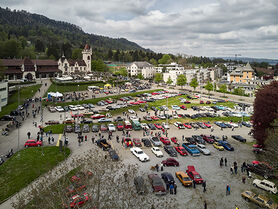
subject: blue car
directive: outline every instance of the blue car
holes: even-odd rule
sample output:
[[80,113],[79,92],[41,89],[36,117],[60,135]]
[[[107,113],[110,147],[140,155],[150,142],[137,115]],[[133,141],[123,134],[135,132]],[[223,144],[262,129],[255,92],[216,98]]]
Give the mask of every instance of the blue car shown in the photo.
[[187,143],[183,143],[182,145],[188,152],[189,153],[193,156],[199,156],[200,155],[200,151],[198,150],[196,145],[191,144]]
[[217,142],[220,143],[226,150],[230,151],[234,151],[234,148],[226,141],[221,141],[223,140]]
[[224,123],[220,122],[215,122],[215,124],[221,128],[227,128],[227,127]]

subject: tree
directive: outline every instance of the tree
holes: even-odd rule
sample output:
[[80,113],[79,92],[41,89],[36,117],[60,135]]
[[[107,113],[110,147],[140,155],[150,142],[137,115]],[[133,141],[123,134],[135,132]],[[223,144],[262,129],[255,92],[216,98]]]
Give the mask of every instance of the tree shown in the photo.
[[150,61],[151,64],[155,66],[157,65],[157,60],[153,58],[151,58]]
[[37,39],[35,43],[35,50],[38,52],[44,52],[45,50],[45,46],[43,42],[39,39]]
[[[255,99],[254,104],[254,113],[251,119],[253,122],[253,129],[252,131],[256,140],[258,144],[264,145],[267,139],[268,135],[274,128],[273,124],[274,120],[278,118],[278,111],[277,113],[278,105],[278,81],[273,81],[271,84],[263,86],[263,87],[258,90],[257,90]],[[276,142],[277,144],[277,139]]]
[[233,93],[237,95],[244,96],[245,95],[245,91],[240,87],[236,88],[233,90]]
[[[79,175],[82,180],[80,182],[84,185],[86,185],[87,191],[90,196],[90,201],[84,204],[84,208],[104,208],[115,208],[122,209],[126,208],[133,209],[137,209],[139,204],[141,208],[149,208],[153,205],[153,208],[167,208],[171,209],[178,208],[175,197],[170,198],[166,196],[164,197],[157,197],[153,195],[149,198],[146,198],[146,195],[138,195],[134,185],[134,178],[139,175],[143,177],[145,183],[148,181],[146,173],[140,172],[137,165],[127,165],[120,161],[115,163],[109,158],[105,152],[100,151],[97,149],[90,149],[84,157],[76,157],[70,165],[61,166],[53,175],[49,175],[42,177],[42,181],[31,189],[29,198],[33,197],[27,206],[26,203],[26,196],[17,197],[17,201],[12,206],[17,209],[30,208],[38,209],[43,208],[60,208],[63,203],[68,205],[73,194],[68,197],[65,188],[72,184],[71,179],[72,176],[77,175],[83,172],[85,176]],[[152,188],[148,185],[143,186],[143,187],[147,195],[152,193]],[[58,179],[54,177],[61,173],[65,175]],[[88,170],[92,172],[92,176],[86,176],[86,175]],[[69,173],[69,166],[76,169],[71,171],[71,176]]]
[[170,56],[171,55],[165,54],[164,54],[162,58],[158,60],[159,64],[169,64],[172,60]]
[[199,83],[198,85],[198,82],[196,78],[193,78],[190,83],[190,86],[194,88],[194,92],[197,86],[198,88]]
[[114,73],[117,75],[121,75],[126,77],[128,74],[126,68],[123,67],[121,68],[120,69],[115,71]]
[[220,84],[219,91],[224,94],[224,97],[226,92],[227,94],[227,85],[226,84],[222,84],[221,86]]
[[173,82],[170,76],[169,75],[167,82],[165,82],[169,85],[171,85]]
[[160,73],[156,73],[154,76],[154,81],[157,83],[161,83],[159,82],[163,81],[163,75]]
[[72,51],[72,56],[71,54],[72,59],[78,60],[76,59],[82,59],[82,49],[78,48],[74,48]]
[[209,92],[213,90],[213,85],[209,80],[206,85],[204,87],[208,92],[209,95],[211,93]]
[[143,73],[139,73],[137,76],[138,79],[143,80],[144,78],[142,74]]
[[108,71],[108,67],[106,66],[102,60],[98,59],[99,60],[92,60],[91,65],[92,72],[93,71]]
[[187,83],[187,79],[185,75],[184,74],[180,74],[179,76],[178,74],[177,81],[177,85],[182,87],[183,86]]

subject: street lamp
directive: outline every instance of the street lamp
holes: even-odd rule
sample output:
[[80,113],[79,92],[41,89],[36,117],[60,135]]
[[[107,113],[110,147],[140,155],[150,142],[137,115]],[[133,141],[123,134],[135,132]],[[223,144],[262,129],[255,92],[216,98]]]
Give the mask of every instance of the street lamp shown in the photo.
[[[78,117],[77,118],[79,123],[79,96],[78,98]],[[78,85],[78,96],[79,94],[79,83]]]
[[[19,151],[19,146],[20,134],[19,125],[20,127],[19,122],[19,120],[17,126],[18,124],[18,144],[17,151]],[[20,104],[20,85],[18,88],[18,108]]]

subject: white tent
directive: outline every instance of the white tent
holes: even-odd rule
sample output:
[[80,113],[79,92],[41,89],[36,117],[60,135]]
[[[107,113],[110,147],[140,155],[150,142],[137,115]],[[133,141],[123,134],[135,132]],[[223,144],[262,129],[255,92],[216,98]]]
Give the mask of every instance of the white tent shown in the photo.
[[66,77],[57,77],[56,80],[59,81],[70,81],[74,79],[70,76]]
[[54,93],[56,92],[49,92],[48,95],[48,97],[57,97],[55,98],[63,97],[63,94],[58,92]]

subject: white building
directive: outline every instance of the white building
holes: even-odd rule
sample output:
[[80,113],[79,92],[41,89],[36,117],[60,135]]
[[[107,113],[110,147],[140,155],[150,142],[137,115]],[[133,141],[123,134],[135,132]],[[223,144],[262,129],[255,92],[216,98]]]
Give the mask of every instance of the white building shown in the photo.
[[140,73],[146,79],[153,78],[155,71],[155,69],[153,65],[145,61],[141,61],[143,62],[134,62],[130,64],[127,68],[127,69],[129,76],[138,76]]
[[185,73],[185,71],[183,70],[169,70],[168,72],[164,73],[163,74],[163,78],[164,82],[167,82],[169,78],[170,76],[170,79],[174,82],[171,84],[176,85],[177,79],[178,76]]
[[163,68],[165,68],[167,73],[168,72],[171,70],[175,70],[180,71],[184,70],[184,67],[174,62],[173,62],[169,64],[159,64],[159,66],[157,67],[155,67],[155,69],[157,73],[161,73],[163,72]]
[[7,105],[8,101],[8,82],[0,82],[0,113],[1,111],[3,106]]
[[66,59],[65,56],[62,56],[58,61],[58,69],[61,70],[63,75],[69,75],[77,73],[82,73],[87,74],[91,72],[91,61],[92,51],[91,47],[87,44],[86,44],[82,52],[82,60],[76,60]]

